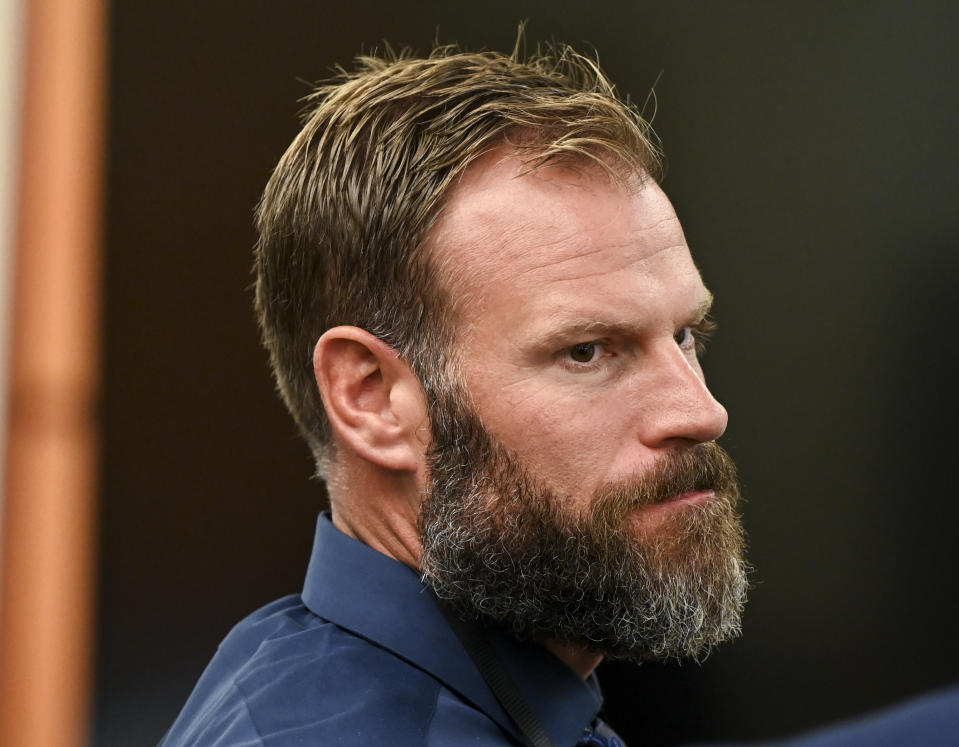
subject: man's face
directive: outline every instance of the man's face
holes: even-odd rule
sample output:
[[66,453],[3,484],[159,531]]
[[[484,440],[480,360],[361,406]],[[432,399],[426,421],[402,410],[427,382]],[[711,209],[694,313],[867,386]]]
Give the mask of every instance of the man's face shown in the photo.
[[[523,165],[499,152],[472,166],[454,191],[433,235],[434,250],[460,306],[456,341],[459,390],[433,408],[432,489],[423,511],[425,577],[444,596],[470,595],[467,604],[527,635],[553,635],[571,642],[585,638],[605,652],[636,658],[698,652],[735,632],[745,587],[741,529],[734,509],[738,496],[732,465],[713,441],[726,429],[726,412],[707,390],[696,354],[696,336],[711,299],[691,258],[675,213],[662,191],[653,182],[627,189],[592,167],[579,172],[553,165],[522,176]],[[638,636],[606,631],[596,621],[576,627],[583,615],[628,619],[647,629]],[[667,608],[669,620],[650,626],[648,620]]]

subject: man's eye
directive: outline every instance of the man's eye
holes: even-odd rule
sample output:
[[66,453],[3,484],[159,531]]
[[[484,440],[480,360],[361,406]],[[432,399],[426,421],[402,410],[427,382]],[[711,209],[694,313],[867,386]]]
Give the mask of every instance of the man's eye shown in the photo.
[[696,337],[693,329],[687,326],[682,328],[681,330],[674,335],[674,339],[681,348],[686,349],[693,348],[696,343]]
[[587,363],[591,362],[595,359],[597,346],[596,343],[588,342],[578,344],[572,347],[569,351],[569,355],[571,359],[579,363]]
[[688,350],[695,350],[698,355],[702,355],[705,351],[706,344],[712,334],[716,329],[716,324],[712,319],[707,316],[694,325],[684,327],[674,335],[674,340],[681,349]]

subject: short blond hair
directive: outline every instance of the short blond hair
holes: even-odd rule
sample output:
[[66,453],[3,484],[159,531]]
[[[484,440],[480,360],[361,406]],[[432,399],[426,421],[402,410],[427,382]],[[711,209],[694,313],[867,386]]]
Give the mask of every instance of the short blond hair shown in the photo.
[[415,58],[406,53],[357,57],[356,68],[320,85],[308,98],[303,127],[275,168],[256,211],[255,307],[279,392],[315,456],[321,477],[330,457],[331,431],[314,378],[311,352],[322,332],[337,325],[356,325],[383,339],[406,360],[423,383],[430,403],[452,356],[448,288],[429,258],[428,237],[452,182],[479,156],[507,143],[533,168],[562,159],[583,159],[627,175],[659,175],[660,153],[650,126],[630,102],[621,98],[596,62],[565,46],[549,47],[522,59],[517,48],[512,54],[463,52],[454,46],[437,47],[427,58]]

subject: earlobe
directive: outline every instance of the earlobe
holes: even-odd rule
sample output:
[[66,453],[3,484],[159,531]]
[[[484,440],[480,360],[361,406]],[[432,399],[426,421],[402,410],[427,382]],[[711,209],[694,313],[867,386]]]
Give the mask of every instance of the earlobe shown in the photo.
[[383,341],[358,327],[342,326],[328,330],[316,344],[313,361],[316,381],[335,435],[346,447],[365,460],[389,470],[411,472],[418,470],[423,464],[423,447],[417,433],[426,417],[425,401],[419,381],[407,364]]

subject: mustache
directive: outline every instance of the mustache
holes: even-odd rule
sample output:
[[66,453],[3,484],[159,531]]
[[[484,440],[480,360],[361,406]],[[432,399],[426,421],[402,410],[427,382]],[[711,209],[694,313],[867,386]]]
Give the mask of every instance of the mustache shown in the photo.
[[612,503],[625,510],[662,503],[684,493],[703,491],[714,491],[717,495],[738,496],[739,490],[738,474],[734,462],[724,449],[714,442],[707,442],[684,449],[672,451],[661,457],[655,465],[641,474],[604,487],[596,497],[599,504]]

